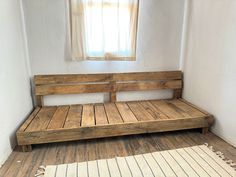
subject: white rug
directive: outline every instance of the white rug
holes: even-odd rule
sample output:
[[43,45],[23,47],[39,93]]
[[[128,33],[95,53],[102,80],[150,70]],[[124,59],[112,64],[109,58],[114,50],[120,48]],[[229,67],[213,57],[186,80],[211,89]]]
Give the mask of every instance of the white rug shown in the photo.
[[77,163],[57,165],[52,165],[40,168],[36,175],[41,177],[177,177],[175,176],[182,177],[210,177],[236,177],[235,164],[231,161],[225,159],[222,153],[218,152],[213,152],[213,148],[206,145],[202,145],[200,146],[195,146],[186,148],[171,150],[157,152],[125,157],[116,157],[118,158],[100,160]]

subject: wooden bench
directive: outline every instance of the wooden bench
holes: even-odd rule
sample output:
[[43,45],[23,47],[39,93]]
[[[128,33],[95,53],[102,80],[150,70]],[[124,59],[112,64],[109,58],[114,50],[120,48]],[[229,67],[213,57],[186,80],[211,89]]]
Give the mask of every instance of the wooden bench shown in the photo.
[[[36,144],[67,141],[107,137],[136,134],[169,131],[198,128],[202,128],[202,132],[206,133],[213,120],[213,116],[182,99],[181,98],[183,83],[181,71],[168,71],[166,72],[153,72],[131,73],[90,74],[56,75],[37,75],[34,77],[35,89],[35,95],[37,102],[37,106],[32,113],[17,132],[17,137],[18,145],[22,146],[23,151],[31,151],[31,144]],[[108,103],[77,105],[53,106],[44,106],[43,97],[47,95],[90,93],[97,93],[99,92],[109,92],[110,96],[110,100]],[[173,89],[173,99],[161,100],[136,101],[122,102],[116,102],[116,92],[132,91],[155,90],[158,89]]]

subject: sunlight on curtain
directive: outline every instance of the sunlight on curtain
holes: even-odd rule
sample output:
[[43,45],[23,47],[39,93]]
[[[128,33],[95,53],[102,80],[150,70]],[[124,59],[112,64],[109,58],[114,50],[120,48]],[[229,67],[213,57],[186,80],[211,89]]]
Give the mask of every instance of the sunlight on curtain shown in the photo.
[[72,56],[74,60],[84,60],[88,59],[95,60],[135,60],[136,54],[136,41],[138,14],[138,0],[71,0],[71,36],[72,52]]

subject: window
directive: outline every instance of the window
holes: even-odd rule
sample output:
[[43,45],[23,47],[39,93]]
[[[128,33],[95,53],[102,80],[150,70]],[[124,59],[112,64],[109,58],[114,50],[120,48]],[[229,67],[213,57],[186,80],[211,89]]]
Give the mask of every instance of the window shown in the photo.
[[71,0],[71,35],[72,55],[73,59],[80,60],[135,60],[136,56],[136,38],[137,32],[138,0]]

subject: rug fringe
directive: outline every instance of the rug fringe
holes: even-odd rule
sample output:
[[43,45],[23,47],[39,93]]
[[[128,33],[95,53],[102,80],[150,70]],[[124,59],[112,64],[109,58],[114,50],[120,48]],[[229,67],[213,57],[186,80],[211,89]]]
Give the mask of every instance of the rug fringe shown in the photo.
[[208,143],[204,143],[205,147],[206,146],[219,157],[229,165],[236,171],[236,164],[233,160],[226,158],[222,152],[220,151],[215,151],[215,150],[212,145],[211,147]]
[[40,166],[37,171],[35,175],[35,177],[44,177],[45,172],[46,168],[45,166]]

